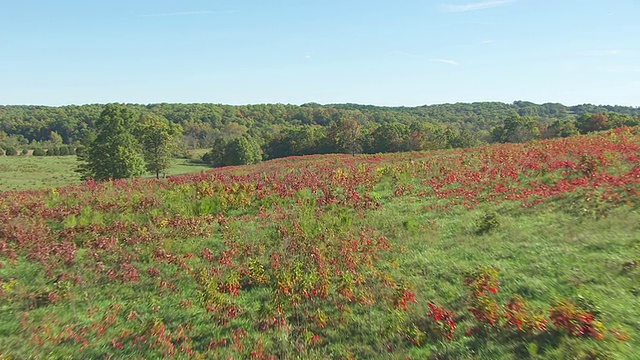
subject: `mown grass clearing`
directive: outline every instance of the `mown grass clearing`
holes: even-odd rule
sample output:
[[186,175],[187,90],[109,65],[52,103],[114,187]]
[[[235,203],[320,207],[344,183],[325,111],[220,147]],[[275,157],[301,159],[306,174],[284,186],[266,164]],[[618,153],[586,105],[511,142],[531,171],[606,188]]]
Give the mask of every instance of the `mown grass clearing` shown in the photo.
[[[75,170],[78,166],[78,162],[75,156],[48,156],[44,157],[24,156],[0,156],[0,191],[37,189],[52,188],[80,183],[80,176]],[[167,176],[186,174],[208,170],[211,167],[191,162],[187,159],[174,159],[172,165],[166,172]],[[154,175],[146,175],[145,178],[150,178]]]

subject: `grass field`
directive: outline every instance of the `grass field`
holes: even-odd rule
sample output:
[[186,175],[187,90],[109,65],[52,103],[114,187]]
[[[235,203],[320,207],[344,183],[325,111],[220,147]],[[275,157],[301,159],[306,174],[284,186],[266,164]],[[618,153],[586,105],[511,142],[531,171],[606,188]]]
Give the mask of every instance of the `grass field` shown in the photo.
[[[23,156],[0,156],[0,191],[15,190],[40,189],[63,186],[80,182],[79,174],[75,172],[78,162],[75,156],[49,156],[45,157]],[[189,162],[187,159],[174,159],[173,164],[166,172],[167,176],[192,173],[210,169],[210,167]],[[146,179],[154,176],[152,175],[145,175]]]
[[0,358],[112,358],[399,359],[637,359],[640,342],[640,128],[627,128],[595,135],[522,144],[509,144],[462,150],[370,156],[329,155],[280,159],[249,166],[222,168],[170,179],[86,183],[52,190],[0,193]]

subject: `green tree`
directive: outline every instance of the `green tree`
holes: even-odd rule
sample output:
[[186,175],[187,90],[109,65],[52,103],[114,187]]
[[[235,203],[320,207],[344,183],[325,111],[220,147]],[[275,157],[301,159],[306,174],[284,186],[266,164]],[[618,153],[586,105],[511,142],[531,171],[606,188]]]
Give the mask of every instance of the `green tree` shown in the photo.
[[361,126],[359,122],[351,118],[344,118],[331,123],[328,130],[327,142],[328,152],[349,153],[354,154],[361,151],[361,145],[360,140]]
[[262,160],[262,151],[257,141],[246,134],[245,136],[240,136],[230,140],[221,137],[216,139],[211,150],[202,157],[203,162],[207,163],[215,167],[224,166],[250,164],[258,162]]
[[262,160],[262,153],[259,145],[256,140],[249,136],[240,136],[230,141],[225,152],[226,157],[225,165],[237,165],[252,164]]
[[265,145],[263,151],[266,158],[271,159],[292,156],[305,155],[322,153],[322,146],[326,139],[326,133],[324,128],[318,125],[304,125],[300,126],[287,127],[265,135],[263,138]]
[[124,105],[116,104],[107,104],[95,124],[96,137],[88,145],[85,155],[78,158],[86,163],[81,166],[80,170],[86,178],[92,178],[96,180],[101,180],[127,178],[143,174],[145,169],[145,163],[140,150],[140,144],[132,132],[135,126],[136,115]]
[[179,145],[179,140],[182,135],[182,128],[179,124],[175,124],[160,116],[153,114],[143,114],[140,118],[139,124],[136,131],[139,140],[142,146],[142,151],[146,164],[146,169],[156,175],[156,179],[160,177],[160,173],[167,169],[171,164],[171,158],[177,150]]
[[229,141],[222,137],[218,137],[213,141],[211,150],[202,156],[202,161],[214,167],[225,166],[226,152]]
[[579,134],[578,128],[576,126],[576,121],[572,119],[568,120],[557,120],[550,125],[547,130],[548,135],[546,137],[550,138],[563,137],[567,137]]
[[447,138],[448,142],[448,146],[452,148],[466,148],[478,145],[478,142],[471,132],[465,129],[461,129],[457,131],[450,130],[450,136]]
[[53,146],[61,146],[63,143],[63,139],[61,135],[54,131],[52,131],[49,137],[50,140]]
[[407,151],[408,140],[410,137],[410,128],[404,124],[398,122],[384,123],[376,129],[372,135],[373,139],[372,150],[376,153]]
[[590,132],[597,131],[605,130],[609,128],[608,120],[609,120],[607,115],[603,113],[597,113],[595,114],[584,114],[580,116],[577,120],[576,125],[581,134],[585,134]]
[[540,134],[536,121],[532,118],[528,116],[521,116],[517,114],[513,114],[506,118],[503,125],[494,127],[492,130],[492,137],[494,141],[506,143],[517,143],[530,141],[539,138]]
[[613,113],[608,113],[604,115],[606,115],[608,119],[608,128],[615,128],[625,126],[636,126],[640,124],[640,117],[634,117],[630,115],[625,114]]
[[6,156],[16,156],[17,154],[17,150],[15,147],[11,146],[7,146],[5,147],[4,148],[4,152]]
[[438,124],[431,124],[431,123],[415,121],[409,125],[409,135],[406,142],[407,150],[412,151],[443,149],[449,147],[449,141],[447,137],[449,132],[445,126]]

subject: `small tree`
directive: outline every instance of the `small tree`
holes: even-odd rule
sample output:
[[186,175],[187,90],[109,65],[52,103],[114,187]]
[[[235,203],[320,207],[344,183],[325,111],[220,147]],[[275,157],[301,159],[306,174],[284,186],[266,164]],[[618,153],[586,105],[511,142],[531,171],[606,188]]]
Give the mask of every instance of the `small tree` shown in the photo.
[[350,118],[344,118],[330,124],[326,140],[327,142],[328,152],[349,153],[354,155],[362,150],[360,140],[361,130],[361,126],[358,121]]
[[69,155],[69,147],[67,146],[61,146],[57,148],[59,157],[60,156],[65,156]]
[[557,120],[549,126],[548,131],[548,137],[567,137],[579,134],[576,124],[575,120]]
[[214,139],[212,146],[212,149],[208,152],[202,156],[202,161],[206,163],[215,167],[224,166],[226,157],[226,151],[229,141],[221,137]]
[[258,162],[262,160],[262,151],[259,145],[255,139],[247,135],[228,140],[222,137],[215,140],[211,151],[202,156],[202,161],[216,167],[222,166],[250,164]]
[[591,132],[595,131],[599,131],[608,129],[608,116],[605,114],[599,113],[590,115],[588,114],[584,114],[577,119],[577,127],[581,133],[585,134]]
[[393,152],[406,151],[408,146],[410,135],[410,128],[403,124],[398,122],[393,122],[391,123],[386,123],[379,126],[372,134],[373,142],[373,152],[381,152],[379,153]]
[[147,170],[156,174],[156,178],[160,178],[160,173],[167,169],[171,165],[170,160],[178,148],[178,142],[182,135],[182,127],[178,124],[172,123],[165,118],[152,114],[145,114],[140,117],[139,125],[136,132],[141,144]]
[[515,113],[504,120],[504,125],[495,127],[492,130],[492,135],[493,141],[505,143],[517,143],[530,141],[539,138],[540,132],[534,119],[528,116],[521,116]]
[[237,165],[252,164],[262,160],[262,154],[261,149],[257,142],[252,138],[248,136],[241,136],[232,140],[228,145],[226,151],[226,158],[225,165]]
[[4,148],[5,155],[8,156],[15,156],[17,155],[17,151],[15,147],[12,146],[8,146]]

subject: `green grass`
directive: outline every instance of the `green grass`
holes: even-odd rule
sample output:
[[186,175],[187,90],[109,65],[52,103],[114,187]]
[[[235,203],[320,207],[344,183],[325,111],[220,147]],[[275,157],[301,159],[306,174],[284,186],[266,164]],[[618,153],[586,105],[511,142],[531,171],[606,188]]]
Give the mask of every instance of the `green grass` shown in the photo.
[[[80,182],[80,175],[74,171],[79,164],[75,156],[47,156],[43,157],[25,156],[0,156],[0,191],[17,190],[26,190],[52,188],[64,186]],[[211,167],[205,165],[191,162],[190,159],[173,159],[172,165],[166,172],[167,176],[187,174],[208,170]],[[154,178],[153,174],[146,174],[144,178]]]
[[[452,170],[467,191],[489,178],[486,170],[479,181],[466,181],[472,171],[456,162],[460,154],[445,152],[438,154],[410,154],[428,161],[407,162],[408,154],[360,157],[334,155],[280,160],[244,167],[232,167],[175,181],[107,182],[38,193],[1,193],[0,202],[0,348],[15,357],[78,357],[153,358],[168,357],[167,348],[185,346],[208,358],[247,358],[261,349],[276,358],[511,359],[636,359],[640,341],[640,205],[640,179],[628,175],[624,184],[561,168],[546,177],[551,185],[563,176],[592,180],[591,185],[550,197],[535,206],[500,195],[466,208],[459,195],[437,197],[430,180],[444,181]],[[566,300],[591,313],[609,329],[620,329],[630,337],[621,343],[610,332],[601,340],[575,337],[549,324],[549,331],[530,335],[508,326],[504,318],[495,326],[479,324],[470,312],[472,293],[464,281],[469,275],[487,267],[499,269],[500,291],[493,296],[500,306],[516,295],[547,317],[553,304]],[[430,301],[455,312],[458,328],[451,342],[439,335],[436,328],[427,326]],[[528,162],[531,146],[494,147],[467,151],[465,161],[493,152]],[[612,176],[627,173],[635,158],[611,153],[615,165],[598,169]],[[306,298],[303,291],[321,277],[329,283],[327,296]],[[541,175],[521,165],[517,189],[529,189]],[[404,288],[414,292],[417,300],[405,309],[397,306],[395,295]],[[494,195],[495,184],[515,185],[513,181],[497,175],[478,195]],[[263,328],[264,321],[282,313],[289,327]],[[410,340],[412,326],[423,326],[425,341],[417,345]],[[502,171],[505,160],[484,161],[497,172]],[[343,284],[363,298],[342,295]],[[233,295],[222,288],[239,283],[239,292]],[[392,246],[369,251],[384,238]],[[554,143],[548,141],[549,160],[562,156],[552,152]],[[575,148],[581,149],[589,138],[575,138]],[[164,343],[158,334],[172,334],[173,343]],[[325,315],[328,326],[318,325],[316,314]],[[310,342],[312,332],[322,337],[320,345]],[[477,325],[482,329],[472,337],[465,334]],[[227,305],[235,306],[238,316],[229,316]],[[126,276],[132,267],[138,273],[134,280]],[[380,202],[380,207],[366,202],[369,198]],[[620,151],[633,151],[630,146],[619,146]],[[550,167],[550,162],[539,161],[540,167]],[[565,155],[580,160],[581,153]],[[621,139],[611,139],[611,144],[618,146]],[[236,331],[246,332],[239,341]],[[71,330],[78,338],[66,338]],[[444,187],[455,190],[456,182]],[[357,273],[363,278],[351,283]],[[190,358],[183,352],[175,358]]]
[[80,182],[78,173],[73,172],[78,164],[75,156],[60,156],[44,157],[22,156],[0,156],[0,191],[13,190],[39,189],[63,186],[74,183]]

